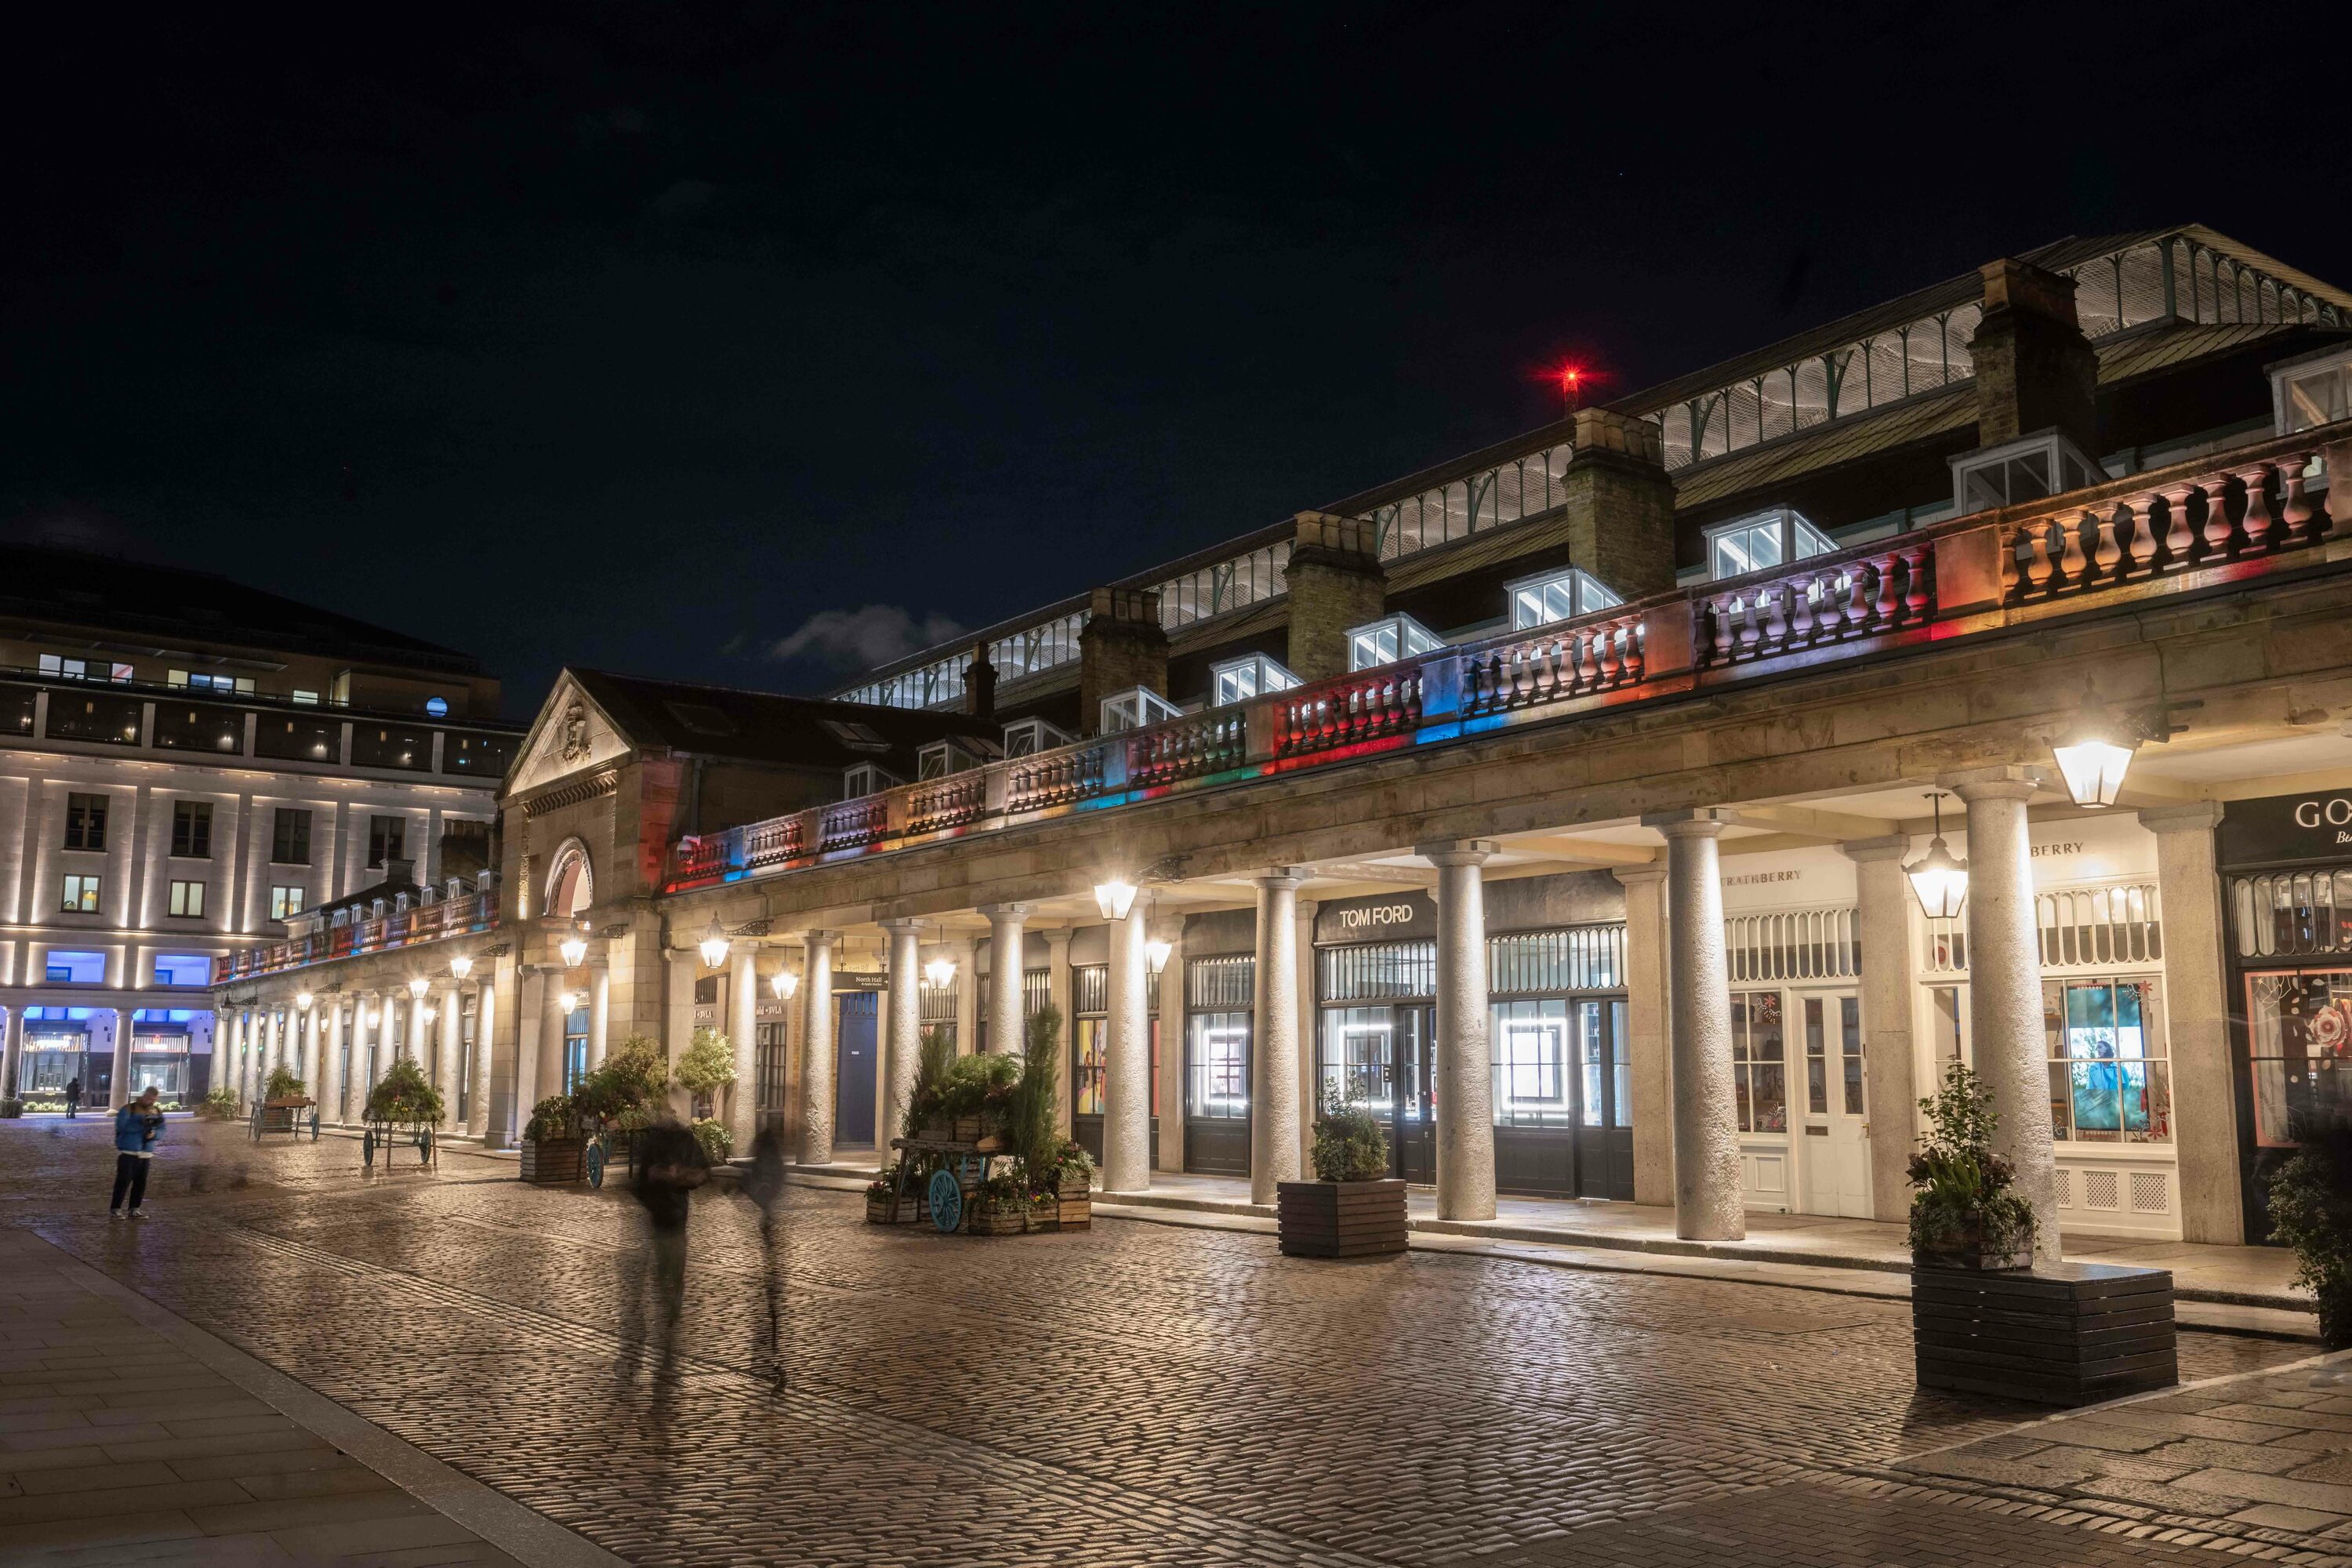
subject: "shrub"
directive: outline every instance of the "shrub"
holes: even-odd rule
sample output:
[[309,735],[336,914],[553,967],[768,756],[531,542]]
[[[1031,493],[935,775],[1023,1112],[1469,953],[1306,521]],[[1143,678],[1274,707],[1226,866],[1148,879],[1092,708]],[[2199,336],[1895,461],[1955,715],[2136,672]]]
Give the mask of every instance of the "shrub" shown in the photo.
[[1947,1071],[1942,1089],[1918,1102],[1930,1125],[1926,1148],[1911,1156],[1908,1176],[1916,1191],[1909,1216],[1909,1243],[1916,1253],[1961,1249],[2005,1256],[2033,1242],[2038,1225],[2029,1202],[2009,1188],[2015,1176],[2010,1163],[1991,1151],[1990,1138],[1999,1122],[1989,1095],[1969,1066],[1955,1061]]
[[652,1123],[670,1086],[670,1071],[666,1054],[659,1043],[643,1035],[631,1035],[580,1081],[569,1100],[575,1118],[594,1119],[612,1131],[635,1131]]
[[2307,1142],[2279,1168],[2269,1188],[2268,1207],[2273,1237],[2294,1249],[2298,1258],[2297,1282],[2311,1289],[2316,1298],[2321,1342],[2329,1351],[2352,1347],[2352,1127],[2339,1125]]
[[232,1089],[223,1087],[213,1089],[195,1108],[195,1112],[201,1119],[215,1121],[234,1120],[237,1111],[236,1095]]
[[1076,1141],[1055,1135],[1042,1160],[1024,1158],[1020,1163],[1021,1173],[1034,1198],[1042,1202],[1055,1194],[1066,1178],[1090,1183],[1096,1167],[1091,1158]]
[[713,1118],[702,1118],[691,1123],[689,1130],[708,1160],[714,1164],[724,1163],[731,1158],[732,1134],[724,1123]]
[[944,1116],[941,1100],[957,1058],[952,1035],[944,1027],[936,1026],[922,1032],[915,1081],[900,1133],[908,1138],[919,1136],[924,1125]]
[[438,1126],[446,1118],[442,1095],[427,1081],[418,1063],[410,1058],[396,1058],[370,1092],[362,1113],[365,1120]]
[[1006,1096],[1006,1141],[1013,1152],[1033,1172],[1052,1167],[1060,1141],[1056,1100],[1062,1019],[1058,1010],[1049,1005],[1027,1020],[1021,1075]]
[[1023,1071],[1020,1058],[1003,1055],[984,1054],[960,1058],[953,1065],[940,1097],[940,1114],[951,1118],[977,1116],[992,1119],[1001,1126],[1003,1103]]
[[1333,1088],[1326,1092],[1315,1129],[1311,1160],[1317,1180],[1330,1182],[1360,1182],[1384,1179],[1389,1173],[1389,1150],[1381,1123],[1360,1102]]
[[694,1096],[713,1095],[737,1080],[733,1047],[727,1034],[704,1027],[695,1029],[688,1047],[681,1053],[671,1072],[677,1085]]
[[972,1194],[972,1204],[976,1212],[1025,1209],[1029,1203],[1029,1193],[1022,1173],[1018,1170],[1000,1169],[984,1179]]
[[579,1131],[575,1109],[572,1097],[559,1095],[547,1097],[536,1104],[523,1130],[523,1136],[527,1141],[538,1142],[575,1137]]
[[306,1092],[306,1084],[289,1068],[282,1065],[270,1070],[264,1090],[264,1100],[274,1100],[303,1097]]
[[23,1116],[25,1110],[25,1102],[20,1099],[13,1097],[0,1098],[0,1119],[16,1119]]

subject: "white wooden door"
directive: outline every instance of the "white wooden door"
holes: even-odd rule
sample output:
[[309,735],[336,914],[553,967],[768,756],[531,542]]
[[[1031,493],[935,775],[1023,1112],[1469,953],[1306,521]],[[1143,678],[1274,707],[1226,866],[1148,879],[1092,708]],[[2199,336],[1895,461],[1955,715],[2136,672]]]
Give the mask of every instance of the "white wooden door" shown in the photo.
[[1798,1132],[1793,1140],[1801,1170],[1801,1212],[1851,1217],[1872,1216],[1869,1144],[1864,1047],[1858,997],[1852,992],[1806,992],[1794,997],[1801,1074],[1796,1089]]

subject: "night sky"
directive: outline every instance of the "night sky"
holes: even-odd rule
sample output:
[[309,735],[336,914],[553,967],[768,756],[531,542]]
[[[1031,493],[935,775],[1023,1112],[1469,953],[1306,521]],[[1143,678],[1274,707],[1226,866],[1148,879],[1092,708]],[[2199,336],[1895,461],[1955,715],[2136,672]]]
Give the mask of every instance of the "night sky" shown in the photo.
[[328,12],[74,7],[87,21],[12,22],[10,218],[0,228],[0,529],[198,564],[478,654],[526,716],[563,662],[781,689],[823,689],[850,665],[1064,596],[1559,416],[1548,369],[1573,357],[1616,395],[2057,237],[2201,221],[2331,281],[2352,280],[2331,66],[2292,47],[2274,16],[2231,46],[2212,8],[1636,6],[902,8],[584,4],[363,8],[321,33]]

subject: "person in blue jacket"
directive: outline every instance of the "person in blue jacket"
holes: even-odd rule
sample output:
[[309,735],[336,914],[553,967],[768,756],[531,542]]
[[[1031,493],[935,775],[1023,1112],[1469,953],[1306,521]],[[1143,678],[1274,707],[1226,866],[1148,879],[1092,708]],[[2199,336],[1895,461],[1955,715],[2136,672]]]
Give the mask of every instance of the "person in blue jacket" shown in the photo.
[[163,1130],[165,1120],[158,1108],[160,1092],[152,1085],[135,1100],[124,1105],[115,1115],[115,1142],[118,1156],[110,1215],[117,1221],[124,1217],[123,1201],[128,1194],[130,1217],[143,1217],[142,1203],[155,1144]]

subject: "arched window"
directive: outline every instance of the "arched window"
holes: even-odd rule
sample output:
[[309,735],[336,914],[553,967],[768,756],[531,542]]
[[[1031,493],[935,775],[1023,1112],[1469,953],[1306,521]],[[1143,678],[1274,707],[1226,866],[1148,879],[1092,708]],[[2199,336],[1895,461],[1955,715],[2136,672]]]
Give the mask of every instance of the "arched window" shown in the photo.
[[568,839],[556,853],[548,879],[542,913],[558,918],[569,918],[585,911],[593,902],[593,870],[585,847],[578,838]]

